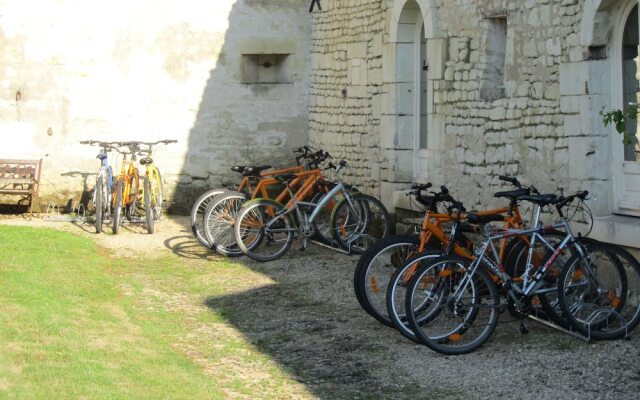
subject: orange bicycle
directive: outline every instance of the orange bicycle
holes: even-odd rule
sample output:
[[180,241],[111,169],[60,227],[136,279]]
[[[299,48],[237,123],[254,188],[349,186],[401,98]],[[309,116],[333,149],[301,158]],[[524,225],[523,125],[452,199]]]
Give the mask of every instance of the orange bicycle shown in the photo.
[[[429,248],[440,251],[449,244],[450,234],[443,231],[443,224],[452,222],[456,218],[450,213],[438,213],[438,204],[445,202],[451,204],[456,201],[449,195],[447,188],[442,185],[440,193],[434,193],[430,196],[423,196],[421,192],[427,189],[432,185],[415,185],[408,194],[413,195],[419,203],[427,207],[419,235],[394,235],[378,242],[360,258],[354,274],[354,287],[358,301],[369,314],[385,325],[394,326],[399,314],[398,310],[404,305],[404,298],[401,292],[404,284],[410,280],[413,270],[404,271],[399,277],[395,274],[408,258]],[[503,221],[504,227],[514,228],[524,226],[517,204],[518,197],[529,193],[530,189],[521,187],[516,178],[502,177],[517,186],[516,190],[496,193],[494,197],[503,197],[510,200],[509,206],[474,213],[485,222],[494,221]],[[452,245],[452,251],[461,256],[469,259],[473,257],[472,251],[473,243],[464,236],[465,231],[473,231],[473,226],[461,224],[462,232],[456,232],[456,240]],[[516,243],[502,241],[499,251],[501,259],[506,259]],[[389,300],[393,301],[393,310],[388,310]],[[461,218],[466,220],[466,214],[462,214]],[[412,335],[412,331],[402,332]],[[392,300],[402,298],[396,303]]]
[[[206,237],[204,219],[205,213],[210,204],[217,198],[223,194],[238,193],[243,193],[252,198],[258,196],[268,197],[268,193],[269,185],[264,184],[260,184],[260,181],[278,174],[295,173],[301,172],[309,168],[309,163],[316,153],[313,153],[311,149],[306,146],[294,151],[296,154],[296,166],[276,170],[266,171],[272,167],[270,165],[254,166],[234,166],[230,169],[242,175],[241,181],[236,189],[216,188],[208,190],[199,196],[192,206],[190,214],[192,232],[200,244],[208,248],[212,246]],[[301,165],[301,161],[305,161],[305,165]]]
[[[282,188],[281,182],[274,178],[263,178],[259,180],[254,189],[250,194],[235,192],[226,192],[215,198],[208,206],[204,214],[203,221],[204,226],[203,233],[211,248],[224,255],[231,256],[239,256],[243,253],[238,247],[234,235],[233,228],[236,218],[236,214],[248,198],[253,199],[258,198],[273,199],[280,204],[290,197],[290,191]],[[302,200],[313,199],[330,190],[333,185],[322,177],[322,171],[316,167],[330,155],[322,151],[318,151],[313,161],[308,162],[308,165],[315,168],[293,174],[292,179],[289,183],[289,187],[293,188],[295,197]],[[328,223],[329,217],[335,203],[331,202],[324,207],[316,225],[314,238],[324,244],[331,244],[330,229]],[[271,193],[266,188],[276,187],[280,190]]]

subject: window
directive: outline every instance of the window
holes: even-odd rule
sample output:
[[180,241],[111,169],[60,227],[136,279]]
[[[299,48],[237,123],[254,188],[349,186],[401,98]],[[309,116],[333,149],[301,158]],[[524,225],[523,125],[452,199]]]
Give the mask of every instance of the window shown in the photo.
[[480,89],[480,95],[483,100],[491,101],[505,96],[505,84],[504,86],[505,72],[506,46],[507,40],[507,19],[503,16],[498,17],[487,18],[488,24],[485,49],[486,49],[486,63]]

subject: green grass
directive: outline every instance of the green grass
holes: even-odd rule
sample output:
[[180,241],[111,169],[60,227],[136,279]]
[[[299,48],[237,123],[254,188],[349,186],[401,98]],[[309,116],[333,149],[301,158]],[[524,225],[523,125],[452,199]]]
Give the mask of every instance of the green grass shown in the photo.
[[[172,255],[157,259],[118,259],[97,248],[92,240],[53,230],[0,226],[0,398],[78,398],[189,399],[226,398],[231,394],[261,393],[263,397],[279,397],[293,385],[293,395],[299,391],[292,379],[239,335],[229,334],[234,329],[226,324],[223,310],[213,311],[204,305],[205,296],[222,295],[227,289],[224,276],[239,273],[226,263],[196,262],[186,267],[180,258]],[[247,372],[231,366],[239,364],[251,365]]]

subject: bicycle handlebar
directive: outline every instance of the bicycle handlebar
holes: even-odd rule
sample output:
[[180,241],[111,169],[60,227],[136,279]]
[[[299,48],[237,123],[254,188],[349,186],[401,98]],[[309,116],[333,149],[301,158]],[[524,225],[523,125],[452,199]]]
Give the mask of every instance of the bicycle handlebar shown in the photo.
[[555,205],[557,211],[560,216],[563,217],[562,208],[563,208],[572,202],[577,198],[583,201],[587,199],[589,192],[585,190],[586,191],[579,191],[572,195],[568,196],[562,196],[556,200]]

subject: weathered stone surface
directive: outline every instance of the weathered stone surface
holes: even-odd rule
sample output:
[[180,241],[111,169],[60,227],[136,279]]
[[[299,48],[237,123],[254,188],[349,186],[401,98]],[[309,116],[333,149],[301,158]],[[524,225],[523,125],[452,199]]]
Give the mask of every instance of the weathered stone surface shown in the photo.
[[[260,163],[280,165],[293,163],[290,148],[308,143],[308,100],[310,76],[311,20],[307,3],[296,1],[237,1],[233,0],[165,2],[142,0],[133,3],[117,0],[98,12],[79,0],[56,0],[39,4],[36,10],[22,2],[4,3],[2,9],[0,72],[0,116],[1,158],[44,158],[41,190],[43,202],[59,201],[59,193],[69,193],[79,200],[81,190],[91,190],[94,178],[82,177],[98,170],[97,148],[79,145],[80,140],[141,140],[177,139],[179,143],[158,148],[154,158],[164,177],[166,194],[187,209],[195,196],[209,186],[219,186],[225,181],[237,182],[239,176],[229,170],[230,165]],[[243,72],[256,79],[245,67],[245,54],[278,55],[278,64],[260,68],[281,84],[243,84]],[[119,171],[121,157],[113,154],[114,168]],[[353,48],[361,54],[365,50]]]

